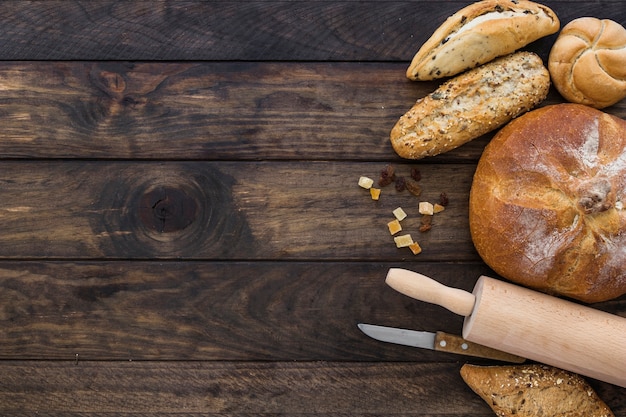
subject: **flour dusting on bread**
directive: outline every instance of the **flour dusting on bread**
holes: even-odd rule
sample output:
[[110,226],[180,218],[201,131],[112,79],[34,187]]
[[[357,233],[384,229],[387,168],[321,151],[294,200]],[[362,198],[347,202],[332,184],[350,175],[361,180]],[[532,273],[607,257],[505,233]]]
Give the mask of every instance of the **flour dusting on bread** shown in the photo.
[[593,168],[597,167],[598,161],[599,139],[599,121],[596,119],[586,127],[583,133],[583,137],[586,139],[580,149],[579,157],[587,168]]
[[626,194],[626,121],[586,106],[574,104],[558,104],[531,111],[508,124],[487,145],[476,169],[470,194],[470,232],[475,246],[484,261],[501,276],[522,285],[588,302],[606,301],[626,293],[626,251],[618,248],[626,248],[626,213],[623,201]]

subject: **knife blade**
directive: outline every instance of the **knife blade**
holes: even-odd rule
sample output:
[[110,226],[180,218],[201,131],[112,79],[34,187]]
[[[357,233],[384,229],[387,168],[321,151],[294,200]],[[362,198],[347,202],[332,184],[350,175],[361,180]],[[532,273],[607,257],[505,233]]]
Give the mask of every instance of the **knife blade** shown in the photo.
[[370,337],[380,341],[408,346],[421,348],[444,352],[453,353],[514,363],[522,363],[526,360],[524,358],[468,341],[459,336],[454,335],[439,331],[435,333],[424,331],[419,331],[367,324],[359,323],[358,326],[361,331]]

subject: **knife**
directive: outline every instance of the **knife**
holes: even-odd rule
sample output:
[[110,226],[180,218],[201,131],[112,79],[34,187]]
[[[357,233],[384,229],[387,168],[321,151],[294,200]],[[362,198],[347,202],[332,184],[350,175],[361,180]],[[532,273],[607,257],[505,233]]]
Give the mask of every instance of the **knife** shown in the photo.
[[435,333],[423,331],[418,331],[360,323],[357,325],[361,331],[370,337],[380,341],[421,348],[430,349],[437,351],[453,353],[514,363],[523,363],[525,358],[514,355],[468,341],[459,336],[446,333],[440,331]]

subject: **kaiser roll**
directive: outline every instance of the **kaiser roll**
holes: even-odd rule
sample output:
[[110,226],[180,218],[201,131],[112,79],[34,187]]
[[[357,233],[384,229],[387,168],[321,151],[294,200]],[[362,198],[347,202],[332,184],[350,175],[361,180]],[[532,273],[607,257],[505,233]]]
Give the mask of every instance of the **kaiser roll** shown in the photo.
[[487,146],[477,166],[470,193],[470,226],[471,236],[478,253],[492,269],[506,279],[544,292],[576,299],[588,303],[608,300],[626,293],[626,150],[626,121],[584,105],[567,103],[542,107],[515,119],[499,131]]
[[616,22],[606,19],[601,20],[593,17],[583,17],[572,21],[563,27],[549,54],[548,67],[554,85],[561,95],[570,102],[584,104],[600,109],[614,104],[626,97],[626,29]]

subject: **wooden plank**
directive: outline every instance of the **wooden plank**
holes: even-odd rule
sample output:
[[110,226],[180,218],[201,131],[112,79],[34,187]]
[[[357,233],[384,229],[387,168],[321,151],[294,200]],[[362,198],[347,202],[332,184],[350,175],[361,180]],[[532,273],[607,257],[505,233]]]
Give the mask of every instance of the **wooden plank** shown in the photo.
[[[0,381],[0,411],[5,415],[31,415],[68,417],[82,415],[131,415],[172,416],[176,415],[265,416],[275,415],[374,416],[379,415],[422,416],[464,416],[489,417],[494,414],[485,403],[465,385],[459,375],[460,363],[449,364],[294,362],[287,363],[247,362],[240,363],[184,362],[80,362],[76,365],[71,362],[4,362],[1,367],[4,376]],[[592,382],[593,387],[618,417],[626,417],[626,398],[619,387]]]
[[[7,161],[0,163],[0,181],[4,201],[0,206],[0,256],[5,259],[41,258],[52,259],[108,259],[319,260],[440,260],[479,260],[469,236],[467,197],[474,169],[473,165],[395,165],[398,176],[409,176],[411,166],[420,169],[423,194],[418,198],[407,191],[397,192],[393,186],[385,187],[379,201],[372,201],[368,191],[356,185],[360,176],[367,175],[377,179],[387,164],[342,162],[196,162]],[[416,257],[406,248],[398,250],[386,225],[394,218],[392,211],[400,206],[407,212],[403,233],[411,233],[425,250]],[[445,211],[434,217],[432,230],[424,233],[419,232],[419,200],[437,202],[442,192],[447,193],[450,202]]]
[[[409,61],[418,48],[447,17],[471,2],[467,1],[339,2],[309,1],[276,2],[272,1],[220,2],[167,1],[154,3],[150,1],[125,2],[107,1],[90,2],[41,0],[32,2],[6,1],[0,11],[0,60],[301,60],[324,61]],[[576,17],[585,16],[609,17],[622,24],[626,24],[626,11],[620,1],[587,2],[547,1],[541,2],[553,8],[564,24]],[[548,37],[537,44],[542,49],[548,48],[554,38]]]
[[[25,413],[39,411],[46,415],[69,415],[74,412],[126,415],[145,413],[152,415],[178,415],[184,410],[185,414],[200,413],[204,415],[347,415],[433,415],[437,414],[489,416],[488,408],[464,386],[458,375],[459,364],[429,364],[419,365],[397,364],[289,363],[100,363],[80,362],[77,367],[71,363],[47,363],[42,366],[28,367],[20,363],[9,363],[3,367],[3,386],[0,392],[0,409],[8,413]],[[436,388],[445,384],[448,388],[445,392]],[[34,390],[44,394],[33,397]],[[455,401],[448,401],[453,394]]]
[[[207,63],[189,64],[167,63],[122,63],[44,62],[14,63],[0,63],[0,77],[3,93],[0,111],[3,116],[3,128],[0,132],[0,155],[4,158],[73,158],[224,159],[247,160],[270,159],[392,159],[396,157],[388,141],[389,131],[399,116],[409,109],[414,101],[436,87],[435,83],[408,83],[404,78],[404,65],[390,64]],[[463,159],[470,152],[476,158],[485,143],[481,143],[450,155]]]
[[[384,284],[385,273],[392,264],[378,263],[182,262],[90,262],[86,263],[52,262],[0,263],[0,304],[2,308],[0,332],[0,359],[73,359],[77,354],[83,360],[384,360],[444,361],[457,360],[457,356],[380,343],[364,336],[356,327],[358,321],[460,333],[463,319],[441,308],[412,300],[395,292]],[[470,290],[479,275],[487,271],[483,264],[426,264],[419,266],[407,264],[448,284]],[[626,311],[626,304],[614,303],[605,305],[615,311]]]
[[[453,263],[309,262],[95,262],[0,262],[0,359],[37,359],[72,360],[78,355],[81,360],[282,360],[413,361],[417,362],[465,360],[462,356],[382,343],[364,336],[355,326],[361,322],[432,331],[439,330],[460,335],[463,319],[440,307],[411,299],[396,292],[383,283],[389,267],[404,267],[429,275],[446,285],[471,291],[478,277],[484,274],[496,277],[482,263]],[[626,317],[626,297],[596,304],[596,308]]]
[[227,63],[168,63],[32,62],[20,63],[0,63],[0,83],[3,93],[0,109],[4,125],[0,132],[0,154],[4,158],[79,158],[224,159],[247,160],[271,159],[363,159],[366,154],[363,149],[371,149],[370,158],[393,158],[394,154],[387,139],[395,120],[417,99],[421,85],[409,85],[404,78],[404,66],[371,64]]
[[[411,107],[416,100],[435,90],[439,82],[409,82],[404,75],[407,65],[394,63],[140,63],[118,62],[0,62],[0,112],[4,124],[0,132],[0,158],[62,158],[220,160],[368,160],[399,161],[389,142],[389,132],[399,117]],[[436,163],[476,161],[493,133],[428,161]],[[622,102],[605,111],[626,118],[626,102]],[[563,101],[553,90],[545,105]]]

